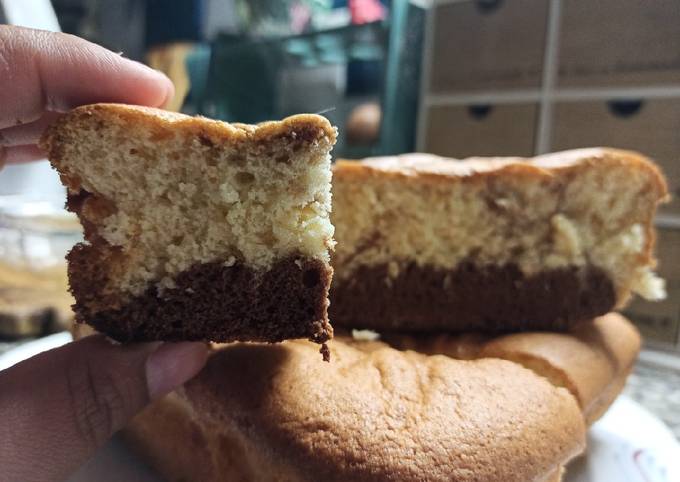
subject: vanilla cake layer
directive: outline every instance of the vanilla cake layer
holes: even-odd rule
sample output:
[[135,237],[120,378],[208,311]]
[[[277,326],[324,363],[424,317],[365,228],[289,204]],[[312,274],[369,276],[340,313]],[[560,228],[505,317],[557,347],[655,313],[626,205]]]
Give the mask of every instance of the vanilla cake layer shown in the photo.
[[300,115],[255,126],[226,123],[146,108],[111,104],[99,104],[77,108],[64,116],[47,131],[41,143],[69,192],[68,208],[77,213],[85,229],[86,243],[77,246],[69,255],[70,282],[78,318],[94,325],[97,329],[122,340],[186,339],[279,341],[290,337],[307,337],[323,343],[332,333],[326,314],[327,292],[331,275],[328,252],[333,242],[333,227],[330,222],[330,151],[337,135],[326,119],[313,115]]
[[338,324],[356,328],[411,331],[470,330],[564,329],[579,320],[590,319],[624,305],[633,292],[651,300],[664,297],[663,281],[655,276],[653,217],[658,203],[667,197],[666,183],[655,165],[638,153],[600,148],[561,152],[532,158],[477,158],[459,161],[422,154],[339,162],[335,165],[333,190],[337,248],[333,260],[335,276],[331,294],[331,319]]

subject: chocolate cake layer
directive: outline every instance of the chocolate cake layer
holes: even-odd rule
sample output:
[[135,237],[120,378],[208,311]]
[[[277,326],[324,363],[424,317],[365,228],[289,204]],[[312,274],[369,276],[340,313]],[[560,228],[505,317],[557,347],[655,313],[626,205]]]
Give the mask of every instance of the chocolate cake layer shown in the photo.
[[89,262],[87,246],[78,245],[68,255],[71,289],[77,301],[74,307],[78,321],[85,321],[118,341],[182,340],[241,341],[255,341],[276,342],[292,338],[306,338],[322,344],[333,336],[325,311],[332,271],[320,260],[293,256],[275,263],[269,271],[259,272],[239,263],[229,266],[219,263],[198,264],[174,278],[176,287],[159,293],[155,287],[115,307],[114,299],[106,300],[113,308],[91,311],[87,305],[95,301],[100,309],[102,299],[95,290],[102,283],[97,279],[98,273],[87,268]]
[[334,280],[331,290],[330,318],[336,326],[373,329],[379,331],[429,332],[444,331],[452,332],[469,330],[472,325],[477,330],[489,332],[508,332],[522,330],[566,330],[576,322],[605,314],[614,307],[617,298],[611,280],[600,270],[592,266],[554,269],[527,278],[515,265],[479,267],[471,263],[460,263],[455,270],[446,270],[410,263],[401,266],[396,276],[391,276],[387,265],[361,266],[349,280]]

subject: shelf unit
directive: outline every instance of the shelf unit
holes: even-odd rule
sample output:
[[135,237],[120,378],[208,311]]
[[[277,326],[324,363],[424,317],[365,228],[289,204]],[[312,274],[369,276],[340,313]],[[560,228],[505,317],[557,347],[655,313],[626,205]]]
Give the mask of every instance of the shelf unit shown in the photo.
[[[550,152],[555,132],[555,109],[558,103],[571,103],[639,99],[649,100],[670,99],[680,102],[680,75],[677,83],[658,85],[643,84],[632,87],[563,87],[558,84],[560,30],[563,16],[563,9],[569,0],[545,0],[548,4],[540,86],[533,88],[499,89],[479,91],[430,92],[433,62],[435,30],[435,9],[440,6],[457,3],[469,3],[477,0],[434,0],[426,16],[424,46],[416,143],[418,151],[426,151],[426,132],[429,109],[436,107],[489,105],[530,104],[537,105],[537,114],[534,141],[534,154]],[[680,213],[660,213],[656,219],[656,226],[675,235],[680,229]],[[674,275],[666,275],[672,293],[677,293],[680,276],[676,268]],[[673,326],[680,327],[680,303],[673,298],[674,307]],[[680,340],[667,340],[664,347],[680,351]],[[659,306],[650,309],[651,317],[658,316]],[[666,267],[670,260],[662,260],[662,267]],[[677,156],[680,163],[680,151]],[[675,260],[676,264],[680,264],[680,260]]]
[[[442,93],[429,92],[433,59],[434,29],[435,9],[440,6],[458,3],[469,3],[477,0],[433,0],[426,16],[423,63],[417,129],[416,147],[420,151],[425,150],[426,112],[430,107],[465,105],[535,103],[538,107],[537,128],[534,143],[534,154],[549,153],[553,137],[554,107],[557,102],[603,101],[633,99],[680,99],[680,77],[677,84],[653,85],[634,87],[603,87],[579,88],[559,87],[557,83],[559,44],[562,9],[565,0],[548,0],[548,13],[541,83],[540,87],[528,89],[508,89],[481,91]],[[659,227],[680,229],[680,214],[663,214],[656,219]]]

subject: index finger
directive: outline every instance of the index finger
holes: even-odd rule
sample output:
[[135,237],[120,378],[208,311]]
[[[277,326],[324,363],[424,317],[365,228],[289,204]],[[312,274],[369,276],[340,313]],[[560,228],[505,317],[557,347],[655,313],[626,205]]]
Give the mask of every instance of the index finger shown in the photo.
[[79,105],[98,102],[117,102],[157,107],[163,105],[173,92],[173,85],[166,76],[142,64],[122,57],[102,47],[71,35],[0,25],[0,129],[38,120],[46,110],[63,111]]

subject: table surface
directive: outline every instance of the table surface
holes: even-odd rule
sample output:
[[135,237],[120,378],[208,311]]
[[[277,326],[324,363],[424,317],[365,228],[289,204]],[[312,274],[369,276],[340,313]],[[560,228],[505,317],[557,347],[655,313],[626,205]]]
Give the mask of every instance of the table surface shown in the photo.
[[660,366],[642,361],[638,361],[634,370],[627,382],[624,392],[666,423],[666,424],[680,441],[680,370]]

